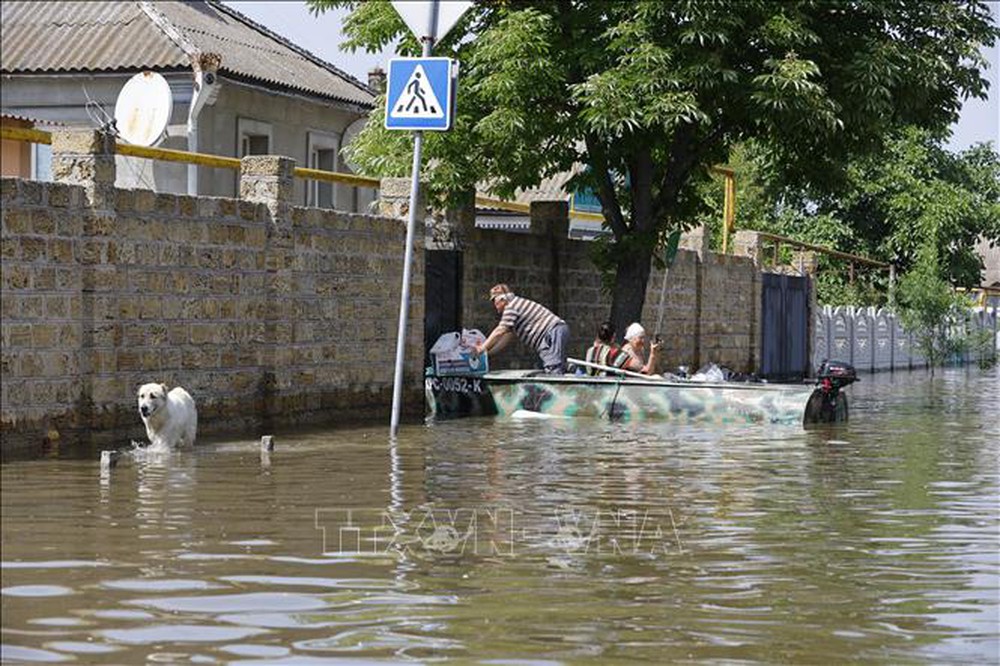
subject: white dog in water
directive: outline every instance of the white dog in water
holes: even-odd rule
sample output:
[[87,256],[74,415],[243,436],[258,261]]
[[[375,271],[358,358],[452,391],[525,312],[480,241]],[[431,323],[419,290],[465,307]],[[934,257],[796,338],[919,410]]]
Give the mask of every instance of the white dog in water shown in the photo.
[[191,446],[195,442],[197,427],[197,413],[194,401],[188,392],[179,386],[168,391],[165,384],[149,383],[138,388],[138,406],[151,446],[158,449],[168,449]]

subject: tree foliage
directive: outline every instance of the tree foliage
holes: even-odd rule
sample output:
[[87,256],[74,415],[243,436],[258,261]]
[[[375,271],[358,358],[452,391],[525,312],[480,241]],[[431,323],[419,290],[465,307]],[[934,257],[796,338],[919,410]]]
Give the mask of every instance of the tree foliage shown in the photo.
[[[765,146],[748,142],[734,150],[732,164],[738,172],[738,227],[768,231],[894,264],[901,275],[915,265],[925,244],[937,248],[942,278],[955,286],[972,287],[980,285],[982,263],[975,246],[982,238],[993,244],[1000,243],[1000,155],[987,143],[956,153],[950,152],[929,132],[911,127],[892,133],[883,150],[848,161],[844,186],[836,192],[814,197],[811,192],[782,185]],[[878,304],[884,299],[887,276],[879,271],[862,273],[854,285],[848,285],[846,267],[841,260],[823,260],[819,277],[820,299],[829,304]],[[702,194],[711,207],[721,200],[721,185],[712,185]],[[719,230],[716,213],[707,218]]]
[[868,248],[876,256],[893,262],[904,271],[915,264],[922,247],[928,243],[938,249],[943,277],[956,286],[972,287],[980,284],[982,263],[974,248],[981,237],[1000,243],[1000,159],[990,146],[980,145],[958,154],[948,152],[926,132],[910,128],[892,139],[885,154],[876,159],[863,160],[849,170],[851,187],[846,196],[829,207],[832,212],[854,229],[860,246]]
[[[954,355],[962,353],[977,345],[982,346],[982,340],[977,340],[977,330],[970,330],[968,319],[970,311],[968,299],[956,293],[949,282],[943,276],[947,271],[939,260],[937,247],[929,241],[921,247],[913,267],[904,275],[899,284],[897,310],[904,329],[912,335],[914,348],[924,357],[931,372]],[[992,347],[993,339],[991,330],[986,341]]]
[[[596,190],[612,241],[603,245],[603,265],[614,274],[612,318],[620,330],[640,315],[654,246],[667,230],[692,223],[702,203],[695,187],[709,177],[706,166],[727,160],[729,147],[752,138],[766,145],[787,182],[828,189],[843,182],[848,157],[877,149],[890,129],[909,124],[941,130],[956,119],[964,95],[983,96],[986,88],[979,49],[999,35],[983,2],[928,3],[893,0],[850,3],[821,0],[744,0],[734,3],[701,0],[608,2],[604,0],[538,1],[485,0],[476,4],[434,51],[457,58],[462,66],[454,130],[426,137],[426,179],[441,192],[460,192],[486,181],[500,197],[581,163],[590,167],[576,179]],[[352,11],[345,23],[349,49],[378,50],[398,39],[400,54],[419,54],[419,47],[387,1],[310,0],[314,10],[347,5]],[[406,175],[409,168],[410,137],[383,131],[380,108],[360,137],[354,157],[371,175]]]

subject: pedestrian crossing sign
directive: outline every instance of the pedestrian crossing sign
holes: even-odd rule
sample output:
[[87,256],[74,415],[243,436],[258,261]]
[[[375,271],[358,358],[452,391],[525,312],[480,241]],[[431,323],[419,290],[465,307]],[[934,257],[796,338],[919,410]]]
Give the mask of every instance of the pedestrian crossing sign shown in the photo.
[[398,58],[390,59],[388,68],[385,122],[386,129],[443,131],[450,129],[453,113],[453,91],[455,63],[450,58]]

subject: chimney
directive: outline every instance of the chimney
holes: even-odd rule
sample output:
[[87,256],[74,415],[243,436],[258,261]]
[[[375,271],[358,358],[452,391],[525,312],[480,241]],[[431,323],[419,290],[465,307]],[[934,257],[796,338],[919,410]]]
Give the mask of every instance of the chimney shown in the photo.
[[385,92],[386,82],[386,72],[377,66],[368,72],[368,87],[378,94]]

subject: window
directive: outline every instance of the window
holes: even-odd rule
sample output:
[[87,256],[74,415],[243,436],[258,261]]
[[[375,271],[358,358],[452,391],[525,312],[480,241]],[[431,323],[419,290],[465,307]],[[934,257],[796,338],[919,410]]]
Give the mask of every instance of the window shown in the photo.
[[238,118],[238,134],[239,156],[243,157],[249,155],[266,155],[271,153],[272,131],[269,123],[243,118]]
[[[310,168],[328,171],[338,171],[338,156],[340,141],[339,135],[309,131],[307,135],[308,161]],[[324,181],[310,180],[307,183],[307,205],[312,207],[329,208],[334,208],[337,198],[337,189],[333,183]]]
[[269,138],[265,135],[245,135],[242,137],[241,156],[254,155],[267,155],[269,152]]
[[31,154],[31,175],[32,179],[42,181],[52,181],[52,170],[51,166],[52,156],[51,146],[46,144],[34,143]]

